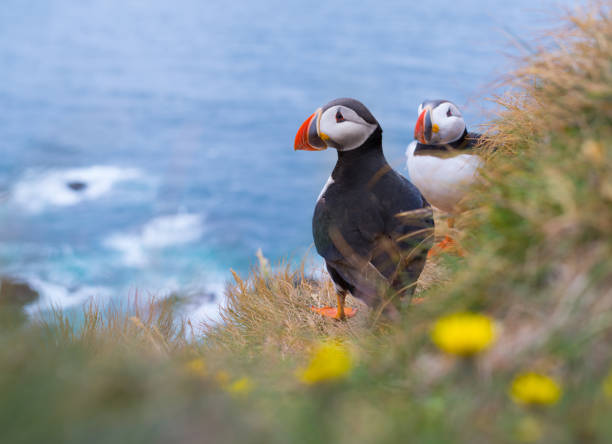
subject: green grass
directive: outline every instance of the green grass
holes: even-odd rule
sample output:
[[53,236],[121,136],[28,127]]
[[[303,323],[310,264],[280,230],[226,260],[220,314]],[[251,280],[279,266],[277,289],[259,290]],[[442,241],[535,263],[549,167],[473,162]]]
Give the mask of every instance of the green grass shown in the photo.
[[[233,442],[248,443],[510,443],[514,442],[609,443],[612,436],[612,398],[605,395],[604,383],[612,368],[612,20],[609,3],[600,2],[569,17],[538,51],[522,61],[508,80],[508,93],[498,99],[501,114],[489,124],[488,145],[497,148],[489,157],[485,182],[473,190],[456,234],[467,252],[463,259],[449,255],[429,264],[421,283],[423,302],[406,307],[399,322],[385,322],[352,299],[349,303],[360,307],[359,315],[345,324],[318,318],[307,307],[334,300],[329,281],[315,282],[287,266],[274,271],[258,268],[229,287],[221,325],[193,326],[178,319],[171,303],[134,302],[127,308],[85,307],[83,322],[76,325],[57,312],[51,322],[7,322],[15,307],[2,307],[0,338],[0,443],[169,443]],[[496,320],[499,335],[491,348],[472,358],[456,358],[437,350],[430,338],[431,325],[442,315],[467,310],[484,313]],[[307,363],[311,349],[329,337],[343,341],[353,357],[353,367],[344,379],[309,386],[302,383],[295,373]],[[530,408],[515,404],[507,394],[514,376],[528,370],[552,376],[564,390],[558,404]]]

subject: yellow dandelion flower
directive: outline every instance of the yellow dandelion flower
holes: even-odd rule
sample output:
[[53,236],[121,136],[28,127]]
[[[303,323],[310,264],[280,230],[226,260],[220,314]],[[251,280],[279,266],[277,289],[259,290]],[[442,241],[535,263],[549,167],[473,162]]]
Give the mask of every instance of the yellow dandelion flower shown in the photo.
[[541,425],[538,420],[529,416],[527,416],[520,419],[516,426],[515,433],[516,437],[519,442],[530,443],[539,441],[542,437],[543,433]]
[[225,387],[225,390],[231,394],[237,396],[246,396],[251,392],[253,388],[253,384],[250,378],[246,377],[243,377],[230,384]]
[[185,371],[193,375],[198,376],[206,376],[207,372],[206,371],[206,366],[204,360],[201,358],[195,358],[185,363],[184,367]]
[[560,399],[562,392],[560,385],[554,380],[548,376],[533,372],[528,372],[520,374],[514,378],[510,388],[510,397],[518,404],[551,405],[556,403]]
[[611,399],[612,399],[612,369],[604,381],[604,385],[603,387],[605,395]]
[[347,347],[340,343],[336,342],[325,342],[320,344],[313,350],[308,365],[304,368],[298,370],[297,375],[302,382],[308,384],[314,384],[327,381],[332,381],[345,378],[349,373],[353,366],[352,358]]
[[496,334],[494,323],[492,319],[482,314],[464,312],[447,315],[440,318],[435,322],[431,334],[432,339],[438,348],[448,353],[463,356],[468,356],[476,354],[486,349],[494,342]]

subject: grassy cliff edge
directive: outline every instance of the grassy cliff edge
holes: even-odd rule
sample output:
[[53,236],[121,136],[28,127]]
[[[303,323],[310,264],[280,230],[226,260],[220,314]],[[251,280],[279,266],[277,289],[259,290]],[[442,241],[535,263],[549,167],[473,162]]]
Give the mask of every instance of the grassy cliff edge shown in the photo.
[[483,182],[472,191],[459,227],[465,257],[443,256],[427,266],[420,303],[408,306],[399,323],[388,324],[360,305],[359,316],[343,324],[321,319],[307,307],[334,300],[330,282],[307,279],[302,270],[270,269],[264,262],[247,277],[235,275],[219,325],[194,326],[176,319],[171,303],[133,303],[130,309],[86,307],[84,324],[76,326],[58,312],[53,321],[4,326],[0,335],[0,442],[95,443],[121,442],[370,443],[504,443],[509,442],[608,443],[612,436],[612,267],[612,15],[609,2],[598,2],[572,14],[507,78],[507,94],[497,98],[501,111],[487,131],[490,154]]

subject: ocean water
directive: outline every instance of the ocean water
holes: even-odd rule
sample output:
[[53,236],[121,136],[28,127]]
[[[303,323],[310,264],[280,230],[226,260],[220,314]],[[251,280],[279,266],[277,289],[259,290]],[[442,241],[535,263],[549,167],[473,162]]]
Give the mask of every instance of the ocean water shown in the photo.
[[402,153],[412,138],[418,103],[427,98],[448,98],[459,105],[471,128],[485,121],[491,106],[483,99],[492,92],[491,86],[512,64],[508,54],[519,54],[572,1],[484,0],[412,2],[404,1],[320,2],[285,1],[147,0],[3,0],[0,17],[0,273],[24,278],[43,295],[36,309],[50,305],[74,307],[91,297],[120,300],[136,293],[162,296],[179,289],[204,296],[194,314],[214,316],[230,267],[244,274],[254,262],[259,247],[273,263],[282,260],[300,261],[312,245],[310,226],[313,204],[335,161],[335,152],[293,152],[293,139],[301,122],[320,106],[337,97],[352,96],[364,102],[382,124],[386,158],[406,175]]

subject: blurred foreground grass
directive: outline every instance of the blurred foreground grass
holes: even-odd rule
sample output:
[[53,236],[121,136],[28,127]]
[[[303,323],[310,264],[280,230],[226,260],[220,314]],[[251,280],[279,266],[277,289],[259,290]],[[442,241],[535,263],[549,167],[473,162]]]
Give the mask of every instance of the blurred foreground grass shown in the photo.
[[228,287],[222,323],[201,328],[176,319],[171,302],[133,303],[129,309],[86,307],[84,321],[76,325],[59,313],[47,322],[11,322],[15,307],[1,307],[0,354],[0,443],[200,443],[205,442],[276,443],[448,443],[612,443],[612,116],[612,21],[609,2],[598,2],[586,11],[574,13],[540,50],[525,59],[508,80],[508,94],[498,98],[502,111],[490,126],[489,143],[493,148],[482,184],[473,191],[457,235],[468,254],[463,258],[444,256],[429,264],[421,283],[423,302],[406,308],[400,322],[387,325],[360,305],[359,316],[341,324],[314,316],[307,307],[334,300],[330,283],[306,279],[301,271],[259,269]]

